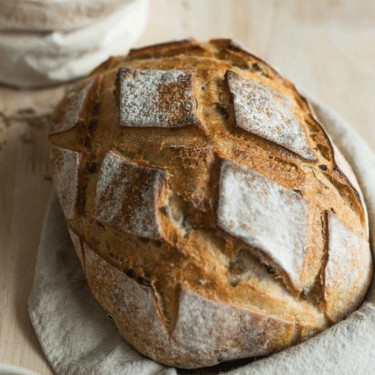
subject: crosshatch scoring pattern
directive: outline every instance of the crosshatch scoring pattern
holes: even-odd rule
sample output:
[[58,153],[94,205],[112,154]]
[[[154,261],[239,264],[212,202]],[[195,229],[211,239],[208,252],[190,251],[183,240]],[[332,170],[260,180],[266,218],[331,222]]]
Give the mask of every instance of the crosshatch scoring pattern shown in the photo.
[[[301,340],[339,320],[359,304],[367,288],[370,276],[370,259],[366,213],[359,194],[342,171],[330,140],[303,98],[292,85],[267,64],[227,40],[216,40],[205,45],[189,40],[132,51],[127,58],[110,58],[88,78],[75,86],[57,110],[51,136],[55,179],[61,203],[93,293],[106,310],[112,315],[124,337],[145,354],[158,359],[152,343],[146,349],[129,333],[141,323],[129,318],[129,311],[145,308],[143,322],[153,335],[176,342],[160,349],[173,365],[174,358],[203,349],[208,363],[250,355],[262,355]],[[229,324],[231,313],[249,321],[242,327],[236,327],[238,341],[229,343],[220,359],[213,353],[224,350],[224,335],[204,344],[199,339],[199,328],[213,332],[216,323]],[[115,274],[128,286],[121,293],[134,293],[133,288],[140,288],[151,305],[128,305],[124,311],[117,311],[125,301],[99,282],[105,272]],[[185,305],[195,304],[214,315],[209,324],[200,315],[189,321]],[[259,330],[264,319],[272,321],[263,333],[249,338],[244,330]],[[331,287],[344,277],[346,286],[337,293]],[[350,278],[343,275],[348,268],[356,270]],[[108,276],[107,284],[119,282],[115,277]],[[126,334],[123,326],[133,326]],[[122,321],[125,312],[129,320]]]

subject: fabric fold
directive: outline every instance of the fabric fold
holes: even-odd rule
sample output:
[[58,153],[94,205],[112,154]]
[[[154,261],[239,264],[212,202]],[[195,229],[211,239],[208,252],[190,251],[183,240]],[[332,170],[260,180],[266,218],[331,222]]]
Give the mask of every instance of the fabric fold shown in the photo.
[[[55,193],[53,192],[44,222],[38,256],[33,287],[29,300],[29,313],[33,325],[47,359],[58,375],[68,374],[83,375],[94,374],[103,375],[137,374],[144,375],[172,375],[181,373],[181,370],[169,368],[144,357],[132,348],[121,338],[114,324],[95,300],[91,293],[70,239],[66,223]],[[360,308],[342,321],[314,337],[300,344],[264,358],[219,365],[210,369],[190,370],[188,374],[216,374],[224,371],[232,375],[257,375],[274,374],[291,375],[316,373],[334,375],[368,373],[375,365],[375,334],[375,288],[372,282],[366,299]],[[375,156],[369,147],[346,122],[326,107],[315,103],[314,108],[318,117],[326,130],[354,170],[359,181],[368,209],[371,234],[375,224]],[[373,252],[375,238],[370,236]]]

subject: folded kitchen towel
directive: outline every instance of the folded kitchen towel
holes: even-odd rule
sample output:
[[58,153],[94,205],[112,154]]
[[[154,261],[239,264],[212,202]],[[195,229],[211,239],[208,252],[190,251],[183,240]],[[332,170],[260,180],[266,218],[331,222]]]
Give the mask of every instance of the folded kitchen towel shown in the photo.
[[[110,56],[118,54],[125,54],[140,36],[146,26],[149,0],[95,0],[92,4],[86,0],[81,3],[77,0],[57,1],[51,1],[47,7],[49,11],[48,15],[44,14],[47,10],[38,3],[42,1],[18,0],[0,0],[0,82],[12,86],[23,88],[35,88],[59,84],[76,79],[85,75]],[[33,22],[29,29],[19,29],[21,20]],[[49,22],[47,30],[39,30],[41,21]],[[5,15],[9,11],[9,23],[5,25]],[[72,28],[67,30],[61,27],[68,23]],[[29,5],[24,10],[23,3]],[[87,19],[87,23],[82,19],[85,15]],[[50,29],[55,21],[55,29]],[[70,25],[76,19],[77,23]],[[48,16],[55,17],[50,20]]]
[[[45,220],[38,255],[34,283],[29,300],[29,312],[32,323],[47,358],[58,375],[110,375],[138,374],[142,375],[205,374],[228,373],[232,375],[299,374],[325,374],[334,375],[371,373],[375,365],[375,288],[373,284],[363,305],[346,319],[305,342],[264,358],[253,360],[243,360],[230,364],[222,364],[208,369],[187,371],[169,368],[144,357],[129,346],[120,336],[114,324],[95,300],[90,291],[71,242],[62,212],[55,194],[53,193]],[[329,134],[345,156],[355,171],[362,189],[369,212],[370,232],[374,233],[375,217],[375,156],[365,142],[341,119],[333,112],[321,105],[315,104],[314,109]],[[374,251],[374,236],[371,236],[372,247]]]

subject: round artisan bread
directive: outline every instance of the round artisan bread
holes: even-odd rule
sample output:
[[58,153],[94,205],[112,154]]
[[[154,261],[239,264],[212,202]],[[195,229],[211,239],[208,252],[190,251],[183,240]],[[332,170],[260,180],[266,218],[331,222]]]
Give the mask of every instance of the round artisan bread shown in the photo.
[[350,167],[335,147],[305,100],[291,84],[266,63],[227,40],[213,40],[208,43],[185,40],[133,50],[125,57],[113,57],[99,67],[86,79],[73,86],[56,110],[51,127],[52,159],[54,179],[74,245],[94,296],[113,319],[125,340],[143,354],[165,364],[188,368],[213,365],[222,361],[268,354],[304,340],[343,318],[356,309],[363,299],[370,281],[372,269],[366,208],[356,179]]

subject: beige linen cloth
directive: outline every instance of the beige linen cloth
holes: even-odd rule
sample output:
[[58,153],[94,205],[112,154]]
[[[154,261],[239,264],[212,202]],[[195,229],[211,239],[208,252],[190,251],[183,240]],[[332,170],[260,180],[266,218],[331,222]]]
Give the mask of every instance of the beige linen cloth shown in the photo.
[[[375,286],[373,285],[363,305],[346,319],[305,342],[267,357],[254,360],[243,360],[228,364],[222,364],[209,369],[185,371],[166,367],[142,356],[121,339],[114,324],[94,299],[87,285],[68,233],[64,218],[55,194],[53,194],[45,220],[39,249],[33,288],[29,300],[29,311],[31,320],[44,352],[57,375],[155,375],[228,373],[232,375],[289,374],[325,374],[334,375],[371,373],[375,367]],[[375,201],[375,156],[363,140],[343,121],[335,114],[323,106],[315,105],[316,112],[328,132],[354,169],[364,194],[369,213],[370,227],[372,231],[372,249],[374,249]]]
[[[84,76],[109,57],[115,55],[125,53],[141,35],[146,26],[148,17],[148,0],[112,0],[107,4],[108,0],[0,0],[0,82],[16,87],[29,89],[52,86]],[[39,30],[44,27],[48,30]]]

